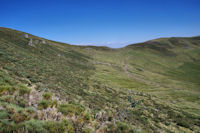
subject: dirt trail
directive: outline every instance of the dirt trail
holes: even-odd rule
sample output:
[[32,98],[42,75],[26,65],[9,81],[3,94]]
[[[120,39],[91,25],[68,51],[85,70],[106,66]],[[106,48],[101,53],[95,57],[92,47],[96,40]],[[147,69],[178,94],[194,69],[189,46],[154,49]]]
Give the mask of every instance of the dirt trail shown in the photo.
[[135,76],[128,71],[130,71],[130,67],[129,69],[127,62],[126,64],[127,60],[129,60],[130,57],[129,56],[127,57],[126,58],[122,63],[123,65],[123,69],[124,71],[128,76],[129,77],[139,81],[142,82],[148,83],[149,82],[145,80]]
[[129,77],[135,80],[142,82],[146,84],[158,86],[159,88],[160,85],[158,83],[149,81],[144,79],[143,77],[139,77],[137,74],[137,76],[133,74],[129,71],[131,71],[131,69],[127,63],[130,58],[130,56],[128,56],[128,58],[127,56],[123,62],[122,60],[122,66],[120,65],[110,63],[106,62],[102,62],[96,61],[92,63],[97,64],[99,64],[109,66],[117,67],[122,68],[125,74]]
[[103,62],[95,61],[97,62],[93,62],[93,64],[99,64],[109,66],[121,67],[120,66],[116,64],[112,64],[107,62]]
[[137,77],[128,71],[130,71],[130,68],[129,68],[127,63],[126,62],[131,58],[129,56],[127,57],[126,58],[123,62],[122,61],[123,67],[124,72],[128,75],[128,77],[132,78],[141,82],[143,82],[147,84],[152,84],[156,86],[160,86],[158,83],[149,81],[141,78]]
[[126,60],[122,62],[123,66],[123,69],[126,74],[127,74],[130,78],[131,74],[128,70],[129,69],[127,64],[126,63],[128,59],[129,61],[129,56],[125,59]]

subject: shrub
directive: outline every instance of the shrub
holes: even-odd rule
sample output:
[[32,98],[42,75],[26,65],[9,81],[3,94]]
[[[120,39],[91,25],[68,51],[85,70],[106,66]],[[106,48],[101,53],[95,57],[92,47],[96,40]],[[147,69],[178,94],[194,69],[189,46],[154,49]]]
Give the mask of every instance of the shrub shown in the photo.
[[66,127],[64,123],[65,122],[57,122],[51,121],[47,121],[45,124],[45,128],[48,132],[49,133],[65,133],[66,129]]
[[7,89],[3,86],[0,86],[0,95],[4,94],[5,93]]
[[22,95],[29,94],[30,93],[30,89],[23,85],[19,85],[19,94]]
[[84,109],[81,105],[67,104],[62,104],[58,107],[58,111],[64,114],[65,115],[72,115],[70,114],[80,115],[84,110]]
[[51,106],[54,107],[52,106],[58,107],[58,103],[57,100],[56,100],[52,101],[52,102]]
[[122,133],[135,133],[135,131],[132,126],[126,123],[120,122],[115,123],[117,124],[112,124],[108,125],[107,130],[106,128],[106,132]]
[[84,128],[82,131],[82,133],[90,133],[91,129],[87,128]]
[[29,115],[25,110],[21,110],[17,112],[16,112],[11,115],[11,119],[16,123],[24,122],[25,121],[30,119]]
[[26,107],[27,103],[24,99],[20,98],[17,100],[18,105],[22,107]]
[[58,111],[64,114],[64,115],[68,115],[75,112],[74,109],[73,105],[69,104],[62,104],[58,107]]
[[13,86],[3,85],[5,86],[0,86],[0,96],[4,94],[8,94],[13,95],[14,93],[17,89],[17,88]]
[[9,115],[9,114],[6,110],[2,110],[1,112],[0,110],[0,119],[2,120],[3,119],[7,119]]
[[177,120],[177,125],[187,128],[190,128],[190,125],[186,122],[188,121],[183,120],[179,120],[178,122]]
[[30,114],[35,113],[36,109],[32,108],[33,107],[28,107],[27,109],[26,107],[26,112],[28,112]]
[[45,109],[49,107],[51,105],[51,101],[45,100],[41,100],[38,104],[38,109]]
[[17,126],[14,122],[10,122],[7,120],[0,120],[0,133],[10,133],[17,132]]
[[91,118],[89,113],[85,112],[85,110],[81,105],[73,104],[62,104],[58,107],[58,111],[62,112],[65,115],[69,115],[67,116],[71,117],[74,113],[76,117],[75,116],[75,120],[74,118],[70,118],[70,120],[72,124],[70,125],[69,123],[68,127],[72,127],[72,126],[74,127],[69,129],[72,131],[73,128],[74,131],[75,132],[82,132],[86,125],[89,123],[90,119]]
[[83,119],[85,122],[89,122],[90,118],[91,118],[89,113],[87,112],[83,114]]
[[0,86],[0,94],[6,92],[10,93],[8,94],[12,94],[18,89],[16,87],[7,85],[2,85],[4,86]]
[[0,98],[0,102],[1,101],[9,103],[14,103],[14,99],[13,96],[7,95],[3,96],[1,96]]
[[9,87],[8,90],[9,94],[12,94],[10,95],[14,94],[14,92],[18,89],[16,87],[12,86],[13,87]]
[[4,55],[5,53],[6,52],[0,51],[0,56]]
[[74,133],[74,128],[72,122],[69,120],[65,120],[67,119],[63,120],[63,124],[64,122],[66,127],[67,133]]
[[43,95],[43,98],[46,100],[50,100],[52,96],[53,95],[49,92],[45,92]]
[[25,131],[29,133],[47,133],[49,132],[45,129],[45,125],[43,121],[40,121],[32,119],[32,120],[27,121],[24,123]]
[[118,121],[117,126],[116,132],[119,133],[128,133],[129,131],[129,126],[125,123],[119,122]]

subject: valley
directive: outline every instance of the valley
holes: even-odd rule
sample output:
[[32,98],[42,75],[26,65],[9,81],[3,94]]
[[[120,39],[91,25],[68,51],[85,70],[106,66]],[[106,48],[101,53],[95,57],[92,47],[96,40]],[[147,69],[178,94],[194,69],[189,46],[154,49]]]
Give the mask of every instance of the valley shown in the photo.
[[[161,38],[137,44],[132,44],[122,48],[112,48],[101,46],[84,46],[72,45],[45,39],[23,32],[11,29],[0,27],[0,128],[0,133],[18,133],[28,132],[35,133],[43,133],[47,132],[54,133],[58,132],[61,133],[67,132],[72,133],[88,133],[92,132],[101,133],[108,132],[113,133],[117,132],[120,133],[139,132],[143,133],[156,132],[176,132],[197,133],[200,129],[200,37],[183,37]],[[41,117],[43,112],[48,112],[48,117]]]

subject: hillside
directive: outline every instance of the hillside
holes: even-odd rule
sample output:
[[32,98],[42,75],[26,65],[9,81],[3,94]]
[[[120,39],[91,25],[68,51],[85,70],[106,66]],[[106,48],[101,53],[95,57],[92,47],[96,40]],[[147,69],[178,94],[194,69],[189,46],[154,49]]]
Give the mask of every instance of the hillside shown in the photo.
[[106,132],[120,132],[118,133],[141,132],[145,133],[152,132],[198,132],[200,125],[200,37],[180,38],[162,38],[149,41],[143,43],[130,45],[119,49],[114,49],[106,47],[86,46],[76,46],[53,41],[42,38],[26,33],[6,28],[0,28],[0,129],[0,133],[24,132],[37,133],[42,133],[47,132],[54,133],[71,132],[69,133],[92,132],[102,133]]

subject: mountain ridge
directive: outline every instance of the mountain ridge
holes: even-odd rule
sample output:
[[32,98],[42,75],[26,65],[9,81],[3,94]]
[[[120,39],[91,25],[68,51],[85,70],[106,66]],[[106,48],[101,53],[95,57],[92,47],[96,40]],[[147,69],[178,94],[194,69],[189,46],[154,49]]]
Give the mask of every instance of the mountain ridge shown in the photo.
[[[126,46],[119,48],[112,48],[104,45],[100,46],[90,45],[81,45],[71,44],[64,42],[57,41],[49,39],[41,38],[40,36],[39,38],[55,42],[60,43],[66,44],[69,45],[88,47],[106,47],[112,49],[119,49],[127,47],[133,45],[147,43],[153,41],[155,41],[165,39],[175,38],[180,39],[195,38],[193,39],[198,38],[196,39],[200,38],[200,35],[195,35],[197,36],[185,37],[161,37],[154,39],[149,40],[142,42],[135,43],[129,44]],[[30,33],[26,33],[28,32],[12,29],[13,28],[0,27],[0,28],[4,29],[11,30],[19,32],[30,35],[35,37],[39,37],[37,35],[34,35]]]

